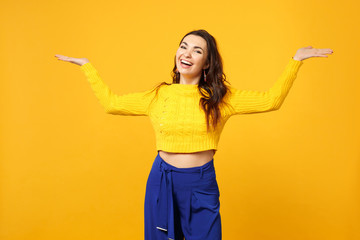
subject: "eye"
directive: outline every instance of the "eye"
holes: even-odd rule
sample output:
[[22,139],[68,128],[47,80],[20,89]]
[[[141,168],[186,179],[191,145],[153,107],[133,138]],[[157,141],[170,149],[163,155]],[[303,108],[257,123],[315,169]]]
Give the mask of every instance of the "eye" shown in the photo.
[[201,51],[197,51],[197,53],[202,54],[202,52]]
[[185,49],[187,49],[183,46],[179,47]]

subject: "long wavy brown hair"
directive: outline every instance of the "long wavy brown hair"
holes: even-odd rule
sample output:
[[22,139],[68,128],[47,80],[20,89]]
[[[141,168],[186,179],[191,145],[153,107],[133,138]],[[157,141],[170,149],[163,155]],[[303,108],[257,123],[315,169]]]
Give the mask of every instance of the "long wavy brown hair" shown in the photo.
[[[202,70],[202,75],[198,84],[198,89],[202,97],[199,102],[199,103],[204,111],[206,116],[207,131],[211,130],[210,129],[210,125],[212,125],[214,130],[221,120],[221,113],[220,108],[223,104],[227,104],[223,99],[229,90],[228,86],[224,84],[226,82],[230,84],[226,79],[226,76],[223,71],[223,66],[222,59],[220,55],[217,47],[217,43],[214,37],[205,30],[202,29],[189,32],[180,40],[179,46],[180,46],[184,38],[190,34],[200,36],[206,41],[208,54],[206,63],[209,63],[209,67],[205,71],[206,77],[206,81],[204,81],[204,74]],[[177,70],[176,63],[176,56],[175,54],[174,62],[174,66],[171,75],[173,79],[173,83],[180,83],[180,74]],[[163,85],[171,85],[171,83],[163,82],[155,87],[157,94],[159,88]]]

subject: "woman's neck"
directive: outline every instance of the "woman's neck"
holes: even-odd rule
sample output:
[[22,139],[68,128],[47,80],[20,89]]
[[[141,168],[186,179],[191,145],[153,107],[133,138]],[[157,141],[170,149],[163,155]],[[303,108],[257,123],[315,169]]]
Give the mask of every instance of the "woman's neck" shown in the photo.
[[193,77],[188,77],[181,74],[180,77],[179,85],[180,84],[187,84],[198,85],[201,76]]

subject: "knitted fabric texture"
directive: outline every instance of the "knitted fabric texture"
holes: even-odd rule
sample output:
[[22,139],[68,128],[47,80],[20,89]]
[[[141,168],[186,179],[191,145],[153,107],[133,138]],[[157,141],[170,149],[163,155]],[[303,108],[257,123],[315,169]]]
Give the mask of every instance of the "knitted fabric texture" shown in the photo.
[[207,132],[205,114],[199,103],[201,96],[198,89],[198,85],[182,84],[174,84],[161,86],[159,90],[156,98],[154,98],[156,93],[155,87],[145,91],[119,95],[114,93],[102,80],[98,72],[91,62],[84,64],[80,67],[85,74],[92,89],[100,103],[104,108],[105,112],[109,114],[131,116],[149,116],[155,132],[157,150],[161,150],[169,152],[187,153],[207,150],[212,149],[216,151],[221,133],[226,122],[231,116],[239,114],[245,114],[278,110],[286,97],[296,78],[299,69],[303,62],[291,58],[284,70],[278,79],[270,89],[266,91],[246,90],[237,89],[229,85],[230,91],[223,99],[229,104],[221,106],[221,120],[217,128]]

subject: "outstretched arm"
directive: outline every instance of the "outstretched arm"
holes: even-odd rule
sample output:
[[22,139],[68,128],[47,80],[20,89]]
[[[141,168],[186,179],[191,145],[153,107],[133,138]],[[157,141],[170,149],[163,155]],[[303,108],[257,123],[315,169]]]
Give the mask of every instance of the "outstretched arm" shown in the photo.
[[154,96],[155,91],[151,91],[155,88],[146,91],[126,94],[122,95],[117,95],[111,91],[111,90],[102,80],[99,74],[95,68],[90,62],[87,58],[75,58],[57,54],[55,56],[60,60],[72,63],[80,66],[81,69],[85,74],[96,96],[104,108],[106,113],[113,114],[133,116],[148,116],[149,112],[149,106],[151,101]]
[[232,107],[230,111],[231,115],[240,114],[245,114],[261,112],[266,112],[276,110],[280,108],[286,97],[295,79],[296,79],[299,68],[303,65],[303,60],[312,57],[328,57],[324,54],[331,54],[333,51],[330,49],[315,49],[310,46],[309,47],[301,48],[296,52],[295,56],[291,58],[282,74],[275,83],[270,89],[266,91],[246,90],[242,90],[234,88],[230,86],[231,93],[229,95],[229,102],[231,107]]
[[102,80],[99,74],[93,65],[89,62],[80,67],[85,74],[96,96],[104,108],[106,113],[112,114],[132,116],[148,116],[148,112],[150,103],[154,95],[155,91],[152,92],[153,89],[141,92],[131,93],[120,95],[115,94]]

